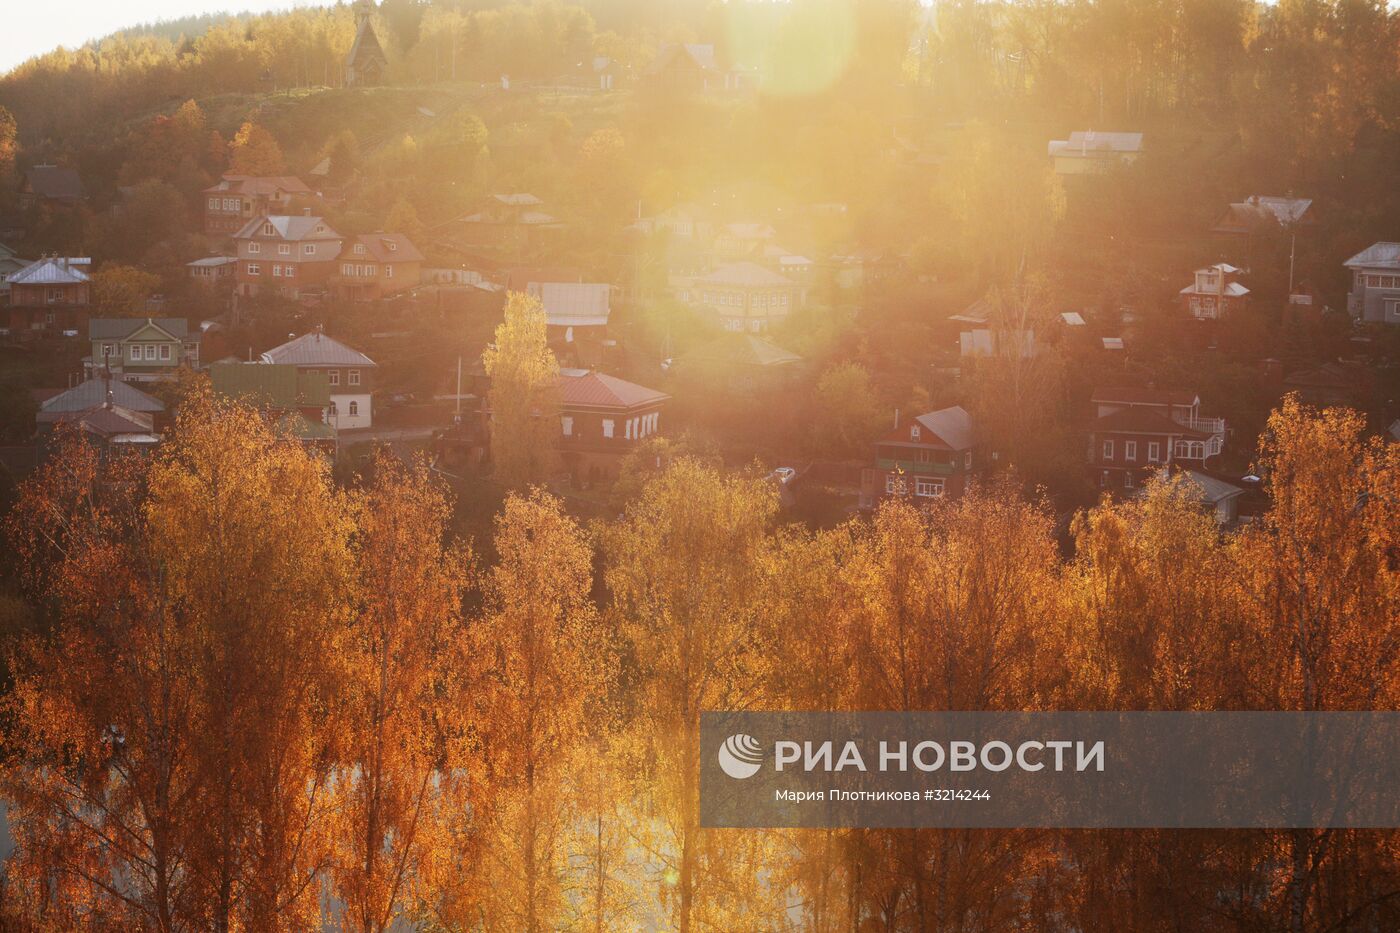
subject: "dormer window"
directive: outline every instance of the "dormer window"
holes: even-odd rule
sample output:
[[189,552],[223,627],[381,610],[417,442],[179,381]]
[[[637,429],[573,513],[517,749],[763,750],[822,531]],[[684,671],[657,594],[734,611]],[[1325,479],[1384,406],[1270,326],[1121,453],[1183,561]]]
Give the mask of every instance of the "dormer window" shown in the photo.
[[921,432],[919,425],[913,425],[910,430],[910,438],[912,441],[916,441],[920,440]]
[[366,252],[363,244],[356,244],[354,248],[354,253],[358,255],[362,255]]
[[390,252],[393,252],[397,250],[397,244],[393,241],[387,241],[387,247]]

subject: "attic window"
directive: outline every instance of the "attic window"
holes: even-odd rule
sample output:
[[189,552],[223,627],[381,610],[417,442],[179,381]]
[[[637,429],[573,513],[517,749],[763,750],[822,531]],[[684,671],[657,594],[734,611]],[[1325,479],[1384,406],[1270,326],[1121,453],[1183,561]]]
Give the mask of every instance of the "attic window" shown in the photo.
[[261,235],[270,236],[275,234],[274,226],[270,223],[265,223],[262,228]]
[[314,232],[319,234],[324,233],[326,228],[323,224],[318,224],[315,228]]
[[387,241],[387,246],[388,250],[392,252],[397,250],[397,244],[392,241]]
[[356,244],[354,248],[355,254],[359,255],[363,255],[365,251],[365,248],[363,244]]
[[921,433],[919,426],[915,425],[910,428],[910,436],[911,440],[917,441],[920,439]]

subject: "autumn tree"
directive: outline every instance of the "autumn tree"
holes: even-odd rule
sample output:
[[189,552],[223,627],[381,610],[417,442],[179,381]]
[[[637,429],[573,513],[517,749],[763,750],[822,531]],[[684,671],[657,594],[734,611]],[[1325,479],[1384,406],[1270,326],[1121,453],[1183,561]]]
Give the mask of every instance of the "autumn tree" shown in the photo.
[[592,548],[586,536],[555,499],[536,490],[529,498],[509,497],[498,520],[495,541],[499,559],[486,579],[485,614],[477,626],[477,651],[486,665],[481,693],[482,727],[486,734],[485,779],[491,786],[491,804],[484,809],[482,912],[486,929],[532,932],[557,929],[564,908],[565,844],[575,812],[565,788],[570,766],[590,767],[574,757],[588,746],[590,704],[597,704],[608,682],[609,659],[590,597],[592,582]]
[[423,465],[409,469],[383,451],[373,461],[372,480],[357,508],[355,608],[345,641],[342,691],[344,743],[335,795],[333,890],[345,906],[343,928],[369,933],[383,933],[413,911],[415,904],[436,899],[435,887],[443,882],[440,864],[453,845],[453,832],[466,814],[467,724],[463,707],[443,699],[458,697],[469,684],[460,607],[466,582],[467,553],[446,542],[450,505]]
[[857,456],[864,452],[880,427],[883,417],[868,371],[858,363],[847,362],[835,365],[824,372],[818,381],[814,398],[813,443],[816,447],[846,456]]
[[134,266],[108,263],[102,266],[90,275],[90,284],[93,305],[101,315],[116,317],[137,317],[146,315],[146,302],[159,287],[160,281],[159,277]]
[[187,400],[170,440],[152,462],[120,457],[102,463],[85,443],[74,441],[24,490],[11,530],[35,592],[55,605],[57,628],[25,640],[13,661],[17,685],[8,702],[7,743],[21,755],[4,780],[21,855],[8,866],[17,892],[40,926],[67,928],[82,918],[113,928],[305,930],[319,915],[319,878],[328,858],[324,839],[325,785],[335,732],[326,719],[337,678],[337,638],[346,614],[349,522],[323,462],[294,439],[276,436],[256,413],[201,397]]
[[229,146],[229,161],[227,171],[231,174],[262,176],[281,175],[285,170],[284,157],[276,139],[264,128],[250,121],[242,125]]
[[775,908],[752,879],[759,873],[766,839],[763,835],[702,830],[699,825],[698,776],[698,733],[701,710],[754,708],[759,702],[771,647],[760,640],[761,556],[768,546],[767,527],[776,510],[775,492],[763,481],[723,475],[692,460],[680,459],[648,484],[609,536],[607,580],[641,677],[631,725],[640,744],[639,840],[663,866],[665,905],[676,930],[761,928]]
[[17,150],[17,126],[16,121],[12,113],[0,105],[0,187],[6,187],[11,183],[15,168],[15,161]]
[[482,356],[485,368],[492,381],[489,396],[491,412],[491,450],[496,478],[514,489],[544,481],[555,467],[555,448],[561,432],[558,411],[558,364],[547,343],[546,316],[539,300],[523,293],[511,293],[505,306],[503,323],[495,330],[495,341]]

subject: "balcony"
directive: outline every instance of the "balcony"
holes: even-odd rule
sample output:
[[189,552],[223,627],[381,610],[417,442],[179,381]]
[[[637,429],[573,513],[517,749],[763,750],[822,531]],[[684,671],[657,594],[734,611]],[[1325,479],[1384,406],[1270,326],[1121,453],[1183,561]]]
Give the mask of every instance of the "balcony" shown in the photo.
[[881,470],[900,470],[907,474],[916,475],[937,475],[944,476],[951,475],[957,470],[954,463],[942,463],[922,462],[881,458],[877,458],[876,467]]
[[1187,413],[1178,412],[1173,414],[1173,420],[1177,423],[1196,431],[1207,434],[1223,436],[1226,428],[1225,420],[1221,418],[1194,416]]

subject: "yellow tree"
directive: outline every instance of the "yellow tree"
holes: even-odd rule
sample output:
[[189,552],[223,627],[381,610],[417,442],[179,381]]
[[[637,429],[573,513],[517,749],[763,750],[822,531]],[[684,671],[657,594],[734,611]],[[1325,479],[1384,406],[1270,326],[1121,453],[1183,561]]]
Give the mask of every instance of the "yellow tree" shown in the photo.
[[367,933],[383,933],[415,903],[434,898],[434,862],[451,843],[450,832],[464,810],[465,727],[460,706],[440,699],[458,694],[463,680],[460,606],[467,579],[468,553],[445,543],[451,506],[421,464],[409,470],[388,453],[379,453],[374,462],[372,484],[365,490],[358,511],[355,616],[344,644],[343,719],[344,741],[336,796],[335,853],[332,890],[346,905],[341,927]]
[[486,737],[485,778],[493,786],[492,805],[483,812],[484,879],[481,914],[486,929],[532,932],[557,929],[563,906],[566,831],[575,815],[564,793],[565,762],[585,744],[589,704],[601,695],[607,670],[596,648],[602,638],[590,596],[592,581],[592,547],[587,537],[556,500],[536,490],[529,498],[510,496],[497,522],[496,547],[500,558],[487,577],[485,614],[476,628],[477,653],[488,660],[482,692],[482,729]]
[[340,638],[349,614],[351,517],[341,494],[332,487],[328,462],[293,438],[276,435],[256,411],[198,396],[185,402],[172,439],[149,469],[150,501],[144,511],[168,619],[196,630],[194,665],[200,679],[191,711],[193,755],[201,776],[198,835],[187,862],[194,880],[193,908],[201,926],[212,929],[306,929],[319,917],[319,877],[329,861],[325,833],[329,768],[334,756],[332,711],[339,678]]
[[281,175],[285,170],[285,163],[282,151],[276,140],[268,130],[249,121],[242,124],[229,146],[229,162],[227,171],[232,174],[259,176]]
[[491,412],[491,450],[496,478],[510,487],[520,489],[546,480],[556,461],[555,446],[561,433],[558,411],[558,363],[547,344],[546,317],[540,301],[524,293],[511,293],[505,306],[503,323],[496,329],[494,342],[482,357],[491,382],[489,401]]
[[606,576],[634,655],[641,684],[631,719],[642,747],[637,827],[640,841],[662,867],[663,898],[676,930],[753,928],[772,921],[773,900],[781,894],[758,883],[764,839],[759,834],[700,830],[699,821],[699,721],[702,710],[749,709],[759,703],[767,653],[760,640],[761,557],[768,547],[767,526],[777,510],[774,489],[762,481],[726,476],[689,459],[680,459],[649,483],[610,535]]

